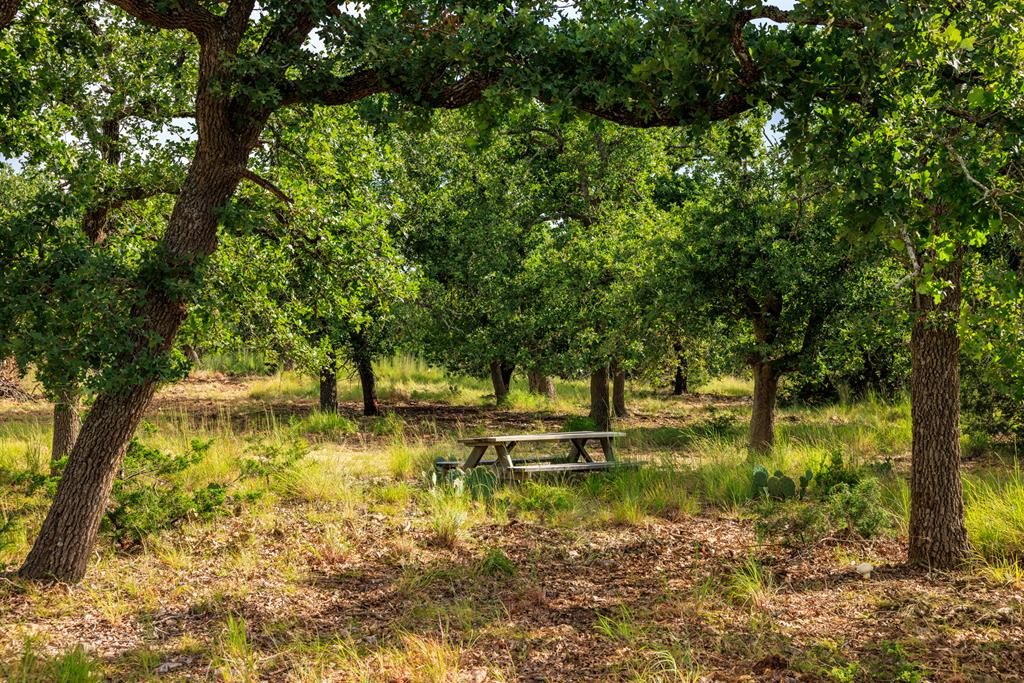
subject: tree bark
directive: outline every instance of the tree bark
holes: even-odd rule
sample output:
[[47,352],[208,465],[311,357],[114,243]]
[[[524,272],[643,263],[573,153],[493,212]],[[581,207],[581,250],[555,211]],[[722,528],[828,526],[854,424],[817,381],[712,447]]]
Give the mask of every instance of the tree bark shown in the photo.
[[589,416],[599,430],[609,431],[611,427],[611,421],[609,393],[609,375],[608,366],[602,366],[592,372],[590,379],[590,411]]
[[749,446],[753,451],[762,452],[770,450],[774,444],[774,413],[780,374],[770,362],[754,362],[752,366],[754,378],[754,391],[749,441]]
[[625,384],[626,380],[625,371],[615,363],[612,370],[613,392],[612,390],[614,412],[615,416],[621,418],[628,417],[629,413],[626,406],[625,395]]
[[335,355],[332,353],[327,361],[320,370],[319,377],[319,410],[325,412],[337,412],[338,406],[336,360]]
[[492,384],[496,401],[496,405],[502,405],[507,401],[508,387],[505,382],[505,378],[501,361],[492,361],[490,365],[490,371]]
[[366,416],[375,416],[380,414],[380,410],[377,395],[375,377],[371,358],[367,355],[362,355],[357,360],[357,368],[360,379],[363,401],[363,414]]
[[911,468],[911,503],[908,558],[911,564],[930,568],[953,568],[969,556],[970,548],[965,526],[960,461],[960,385],[958,321],[961,298],[961,264],[957,263],[938,275],[951,281],[951,285],[937,306],[931,295],[915,293],[913,299],[913,324],[911,342],[912,455]]
[[681,343],[677,343],[673,346],[676,356],[676,365],[673,384],[673,395],[680,396],[688,393],[687,361],[683,354],[683,349]]
[[55,462],[69,455],[79,435],[81,427],[81,421],[79,409],[79,397],[75,391],[66,391],[61,394],[58,401],[54,405],[53,413],[54,419],[51,459]]
[[554,383],[551,377],[538,370],[529,370],[527,374],[528,376],[529,392],[541,395],[550,400],[554,400],[557,396]]
[[511,382],[513,373],[515,368],[515,364],[510,364],[505,361],[501,361],[501,370],[503,383],[507,393],[511,388]]

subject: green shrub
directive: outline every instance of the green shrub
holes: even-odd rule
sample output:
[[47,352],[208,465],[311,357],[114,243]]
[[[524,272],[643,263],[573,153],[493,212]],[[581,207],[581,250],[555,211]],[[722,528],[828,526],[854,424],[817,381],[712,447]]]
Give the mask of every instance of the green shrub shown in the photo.
[[765,501],[758,507],[759,517],[754,521],[755,534],[760,542],[774,542],[791,549],[805,548],[830,534],[832,529],[830,520],[821,504],[796,501],[781,503]]
[[294,438],[282,443],[277,443],[260,440],[251,441],[247,450],[248,456],[240,461],[241,478],[263,478],[269,489],[273,477],[280,477],[294,468],[297,463],[308,454],[308,445],[304,440]]
[[223,511],[226,492],[224,485],[212,483],[206,487],[193,491],[185,491],[173,477],[207,458],[212,441],[193,440],[185,453],[174,455],[144,445],[133,439],[129,444],[123,463],[120,476],[115,480],[111,494],[111,501],[100,528],[124,548],[135,546],[154,533],[171,528],[189,518],[207,519]]
[[589,417],[583,416],[574,416],[567,419],[562,428],[563,432],[598,431],[599,427],[595,421]]
[[336,438],[357,433],[359,428],[356,422],[336,412],[315,410],[302,419],[292,418],[289,425],[294,434],[315,434],[331,438]]
[[403,433],[406,425],[402,419],[395,413],[388,413],[388,414],[365,419],[364,426],[368,431],[376,436],[386,436],[399,435]]
[[837,529],[866,538],[874,537],[885,527],[886,515],[881,503],[881,488],[875,479],[866,479],[851,487],[843,482],[833,487],[828,499],[829,512]]
[[849,467],[845,464],[841,453],[837,450],[833,450],[830,454],[828,459],[822,462],[814,476],[817,491],[820,496],[824,497],[828,495],[835,486],[842,484],[852,487],[856,486],[860,480],[860,474],[854,469]]
[[729,412],[712,412],[702,421],[695,426],[694,430],[708,437],[719,437],[728,434],[734,430],[737,424],[737,419],[735,415]]
[[510,558],[499,548],[490,548],[480,564],[480,573],[495,578],[510,577],[516,574],[517,568]]

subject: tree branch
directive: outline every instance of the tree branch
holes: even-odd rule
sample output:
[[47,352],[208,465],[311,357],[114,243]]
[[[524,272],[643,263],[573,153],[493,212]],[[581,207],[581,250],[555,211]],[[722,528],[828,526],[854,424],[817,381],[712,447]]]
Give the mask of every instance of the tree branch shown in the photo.
[[387,92],[374,69],[368,69],[340,78],[326,86],[315,79],[290,81],[282,89],[282,106],[301,104],[340,105],[351,103],[373,94]]
[[293,201],[285,192],[269,180],[246,168],[242,173],[242,178],[248,180],[254,184],[266,190],[286,204],[292,205]]
[[768,19],[777,23],[801,25],[826,26],[859,30],[866,28],[864,23],[854,19],[814,16],[802,16],[797,12],[790,10],[784,10],[768,4],[748,11],[751,19]]
[[145,23],[158,28],[167,29],[182,29],[190,31],[202,42],[211,39],[221,26],[221,19],[192,0],[177,0],[175,9],[161,9],[154,0],[109,0],[127,13]]

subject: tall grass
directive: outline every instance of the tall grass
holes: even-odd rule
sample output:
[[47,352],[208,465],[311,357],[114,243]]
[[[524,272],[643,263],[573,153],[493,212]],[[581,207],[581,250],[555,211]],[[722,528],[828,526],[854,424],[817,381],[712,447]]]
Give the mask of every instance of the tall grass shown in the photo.
[[700,392],[714,395],[735,397],[750,396],[753,394],[753,382],[751,378],[732,376],[724,376],[710,379],[699,388]]
[[987,561],[1024,561],[1024,477],[1019,462],[1015,462],[1011,472],[1000,470],[964,477],[965,520],[970,540],[976,552]]

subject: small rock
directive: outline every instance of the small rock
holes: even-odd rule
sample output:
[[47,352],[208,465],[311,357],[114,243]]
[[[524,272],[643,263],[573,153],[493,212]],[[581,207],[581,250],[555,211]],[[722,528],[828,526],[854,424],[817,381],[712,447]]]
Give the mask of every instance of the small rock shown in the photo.
[[155,668],[155,673],[159,675],[168,673],[182,667],[184,663],[174,660],[164,662]]

